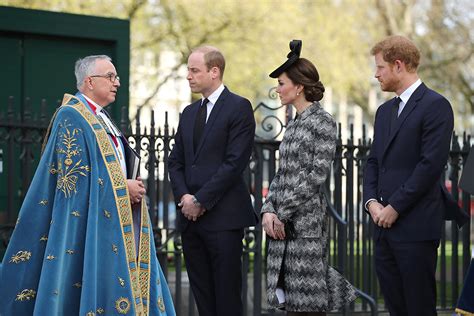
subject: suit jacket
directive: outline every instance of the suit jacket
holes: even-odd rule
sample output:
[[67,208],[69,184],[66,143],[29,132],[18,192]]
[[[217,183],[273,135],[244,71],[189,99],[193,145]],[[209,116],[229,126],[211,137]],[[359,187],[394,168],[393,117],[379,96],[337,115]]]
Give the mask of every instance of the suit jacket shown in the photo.
[[462,173],[459,184],[463,191],[467,192],[472,195],[474,195],[474,146],[472,146],[466,162],[463,167]]
[[447,207],[447,202],[440,179],[446,164],[450,147],[450,141],[454,124],[453,113],[450,103],[441,95],[421,84],[414,92],[406,104],[397,121],[394,132],[390,135],[390,121],[391,109],[395,102],[395,98],[386,102],[379,107],[376,114],[374,129],[374,138],[364,173],[364,205],[370,198],[375,198],[384,205],[391,204],[400,216],[391,228],[386,229],[375,226],[375,237],[379,236],[383,229],[386,238],[399,241],[415,241],[440,239],[442,225]]
[[[197,101],[186,107],[181,115],[173,149],[169,157],[169,172],[173,191],[176,203],[185,193],[193,194],[206,210],[205,214],[198,218],[198,223],[213,231],[236,229],[256,225],[257,217],[252,205],[249,192],[242,174],[248,164],[252,150],[255,132],[255,121],[251,104],[248,100],[233,93],[225,88],[214,105],[204,129],[200,142],[195,153],[193,146],[193,135],[196,118],[201,101]],[[178,229],[184,230],[189,222],[182,214],[178,212]]]

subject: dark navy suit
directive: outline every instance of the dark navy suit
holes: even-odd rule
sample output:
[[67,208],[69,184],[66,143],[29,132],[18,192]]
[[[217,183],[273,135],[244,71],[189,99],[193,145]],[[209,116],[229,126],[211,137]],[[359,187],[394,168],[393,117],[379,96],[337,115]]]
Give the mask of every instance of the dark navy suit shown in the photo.
[[255,133],[255,123],[252,107],[249,101],[231,92],[225,88],[214,105],[206,124],[199,144],[195,152],[193,146],[193,138],[194,126],[201,100],[195,102],[184,109],[175,138],[175,144],[169,158],[169,171],[176,203],[185,194],[193,194],[207,211],[195,222],[189,221],[179,211],[178,218],[178,229],[182,232],[183,248],[189,277],[200,315],[242,315],[242,305],[240,296],[241,280],[241,263],[243,228],[256,225],[257,217],[252,205],[249,193],[242,174],[249,162]]
[[395,130],[390,134],[390,117],[395,99],[390,100],[380,106],[376,114],[374,130],[374,138],[364,173],[364,204],[373,197],[384,206],[390,204],[400,215],[391,228],[374,227],[376,267],[380,285],[391,315],[434,315],[436,303],[436,285],[434,277],[436,266],[436,253],[447,208],[446,193],[440,180],[447,161],[453,127],[453,113],[449,101],[439,94],[428,88],[422,83],[413,93],[397,119]]

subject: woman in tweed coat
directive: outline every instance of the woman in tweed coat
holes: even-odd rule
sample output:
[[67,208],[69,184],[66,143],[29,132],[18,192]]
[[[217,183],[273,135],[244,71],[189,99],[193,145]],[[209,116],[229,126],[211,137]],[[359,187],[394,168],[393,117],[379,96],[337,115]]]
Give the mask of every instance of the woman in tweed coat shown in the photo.
[[[325,312],[339,309],[356,298],[355,290],[349,282],[328,264],[329,243],[328,238],[328,218],[324,196],[321,189],[329,173],[335,149],[336,133],[336,124],[332,116],[323,109],[318,101],[322,99],[324,90],[315,66],[306,59],[298,57],[301,47],[301,41],[292,41],[288,61],[273,72],[270,76],[278,79],[277,91],[283,105],[291,104],[296,108],[297,117],[289,122],[280,147],[279,169],[270,186],[270,190],[262,209],[262,226],[271,239],[269,243],[267,269],[268,298],[270,306],[283,308],[291,315],[325,315]],[[277,297],[277,288],[284,293],[285,303],[281,304]]]

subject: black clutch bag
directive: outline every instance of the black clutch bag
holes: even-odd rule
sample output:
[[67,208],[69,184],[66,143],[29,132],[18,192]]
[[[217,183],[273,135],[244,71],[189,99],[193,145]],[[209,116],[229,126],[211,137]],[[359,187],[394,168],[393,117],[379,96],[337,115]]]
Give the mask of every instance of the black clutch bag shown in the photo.
[[293,222],[288,221],[287,223],[286,221],[284,228],[285,226],[285,239],[288,240],[292,240],[296,239],[297,236]]
[[297,234],[295,230],[293,222],[286,222],[284,225],[285,235],[285,239],[283,240],[292,240],[296,239],[297,235]]

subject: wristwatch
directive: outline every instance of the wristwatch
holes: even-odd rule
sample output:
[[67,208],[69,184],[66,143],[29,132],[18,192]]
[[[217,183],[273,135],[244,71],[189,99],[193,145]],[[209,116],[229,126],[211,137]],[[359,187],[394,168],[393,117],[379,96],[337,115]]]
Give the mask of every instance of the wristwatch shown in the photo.
[[194,205],[200,207],[201,205],[198,200],[197,200],[195,196],[192,196],[192,201]]

